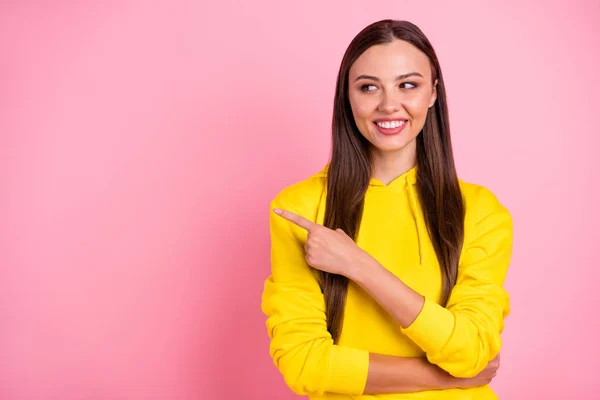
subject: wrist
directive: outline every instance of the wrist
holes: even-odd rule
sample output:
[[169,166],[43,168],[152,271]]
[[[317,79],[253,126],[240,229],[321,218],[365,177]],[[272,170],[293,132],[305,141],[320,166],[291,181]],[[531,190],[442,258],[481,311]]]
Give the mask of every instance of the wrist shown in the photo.
[[367,253],[363,252],[350,263],[350,267],[348,271],[345,275],[349,279],[360,285],[363,283],[365,278],[369,276],[372,271],[379,266],[379,263],[371,256]]
[[444,370],[434,365],[433,367],[437,370],[436,377],[436,383],[439,389],[445,389],[456,388],[457,386],[456,378],[454,377]]

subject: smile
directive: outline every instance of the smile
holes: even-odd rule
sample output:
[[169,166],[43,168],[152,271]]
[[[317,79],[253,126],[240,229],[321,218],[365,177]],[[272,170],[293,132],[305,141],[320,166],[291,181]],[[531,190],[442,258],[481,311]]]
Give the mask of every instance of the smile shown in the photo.
[[392,129],[397,128],[403,125],[407,121],[403,120],[396,120],[392,121],[380,122],[375,122],[377,126],[387,129]]
[[401,132],[406,125],[406,120],[389,120],[387,121],[373,121],[376,127],[379,132],[385,135],[395,135]]

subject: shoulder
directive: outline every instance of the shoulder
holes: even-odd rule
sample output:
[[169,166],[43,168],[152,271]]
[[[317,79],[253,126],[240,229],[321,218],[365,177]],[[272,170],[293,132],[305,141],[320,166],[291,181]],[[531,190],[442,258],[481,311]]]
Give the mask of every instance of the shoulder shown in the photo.
[[482,217],[486,214],[494,212],[509,212],[507,208],[503,205],[498,197],[488,188],[482,185],[463,181],[459,179],[460,187],[468,214],[473,214],[473,216]]
[[464,201],[466,214],[465,217],[465,230],[479,230],[486,227],[501,226],[508,231],[512,231],[512,218],[509,211],[495,194],[485,186],[459,180],[460,186]]
[[316,213],[326,188],[327,182],[326,171],[327,165],[322,170],[302,180],[291,184],[281,189],[271,201],[270,208],[282,208],[294,212],[307,218],[312,219]]

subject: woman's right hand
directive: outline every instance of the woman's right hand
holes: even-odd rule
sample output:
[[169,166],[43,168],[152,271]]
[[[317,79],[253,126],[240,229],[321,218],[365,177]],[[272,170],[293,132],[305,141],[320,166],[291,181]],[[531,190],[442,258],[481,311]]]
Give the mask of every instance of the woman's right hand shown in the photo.
[[495,376],[500,365],[500,355],[498,354],[494,359],[490,361],[484,370],[474,377],[470,378],[458,378],[448,375],[447,387],[450,388],[463,388],[463,389],[486,385],[490,383]]

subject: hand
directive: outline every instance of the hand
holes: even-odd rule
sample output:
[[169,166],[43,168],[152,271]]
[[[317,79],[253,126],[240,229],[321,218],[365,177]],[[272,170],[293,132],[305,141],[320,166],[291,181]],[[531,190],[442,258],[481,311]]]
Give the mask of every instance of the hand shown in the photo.
[[470,388],[489,384],[496,375],[498,369],[500,365],[500,355],[498,354],[494,359],[490,361],[484,370],[474,377],[470,378],[458,378],[450,376],[447,387],[450,388]]
[[301,216],[285,210],[277,209],[273,209],[274,212],[285,219],[306,230],[308,234],[305,246],[305,259],[307,263],[316,269],[326,272],[350,277],[353,271],[357,269],[363,260],[370,255],[357,246],[353,239],[348,236],[342,229],[333,230],[311,221]]

